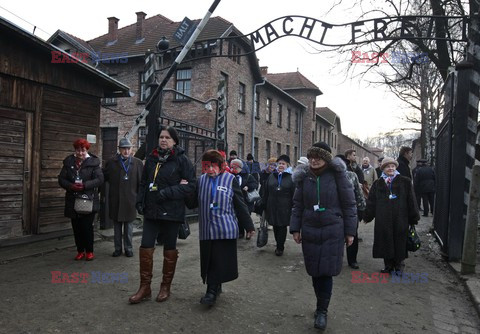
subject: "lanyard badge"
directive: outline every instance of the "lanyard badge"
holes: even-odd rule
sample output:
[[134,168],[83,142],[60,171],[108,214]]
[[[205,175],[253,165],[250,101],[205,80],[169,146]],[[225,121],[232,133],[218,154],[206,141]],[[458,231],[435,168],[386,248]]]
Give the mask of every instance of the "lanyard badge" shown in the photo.
[[211,202],[209,206],[210,209],[215,210],[219,208],[218,204],[215,200],[217,189],[217,183],[218,181],[217,176],[210,181],[212,181],[211,186]]
[[320,206],[320,176],[318,176],[316,180],[317,186],[317,203],[318,204],[314,205],[313,210],[317,212],[322,212],[326,210],[326,208]]

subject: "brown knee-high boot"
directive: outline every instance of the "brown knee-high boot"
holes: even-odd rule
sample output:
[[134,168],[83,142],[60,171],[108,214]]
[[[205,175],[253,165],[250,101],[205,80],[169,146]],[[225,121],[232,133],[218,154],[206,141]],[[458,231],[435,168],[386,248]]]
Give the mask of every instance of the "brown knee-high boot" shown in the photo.
[[159,293],[156,299],[157,302],[162,302],[167,300],[170,295],[170,291],[171,283],[173,279],[175,271],[178,255],[178,250],[164,250],[163,274],[163,277]]
[[140,271],[140,286],[137,292],[129,298],[129,302],[132,304],[140,303],[142,301],[151,298],[151,286],[153,263],[153,258],[154,248],[145,248],[139,247]]

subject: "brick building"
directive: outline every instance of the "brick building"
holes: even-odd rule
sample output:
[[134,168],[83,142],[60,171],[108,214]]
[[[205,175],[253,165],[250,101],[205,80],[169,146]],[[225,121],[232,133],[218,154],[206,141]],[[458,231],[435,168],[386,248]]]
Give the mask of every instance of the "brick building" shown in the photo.
[[[198,102],[217,98],[219,82],[224,80],[226,84],[227,107],[223,148],[227,151],[235,149],[241,158],[245,158],[247,153],[253,153],[256,159],[264,163],[269,157],[285,153],[294,161],[308,149],[314,140],[317,118],[315,102],[317,96],[322,94],[319,88],[298,72],[274,74],[267,73],[267,68],[260,68],[254,52],[244,56],[236,56],[251,51],[251,44],[248,39],[236,39],[226,43],[217,43],[216,38],[242,36],[233,24],[220,17],[212,17],[197,40],[205,41],[205,48],[212,54],[219,54],[222,47],[226,57],[213,57],[183,62],[167,85],[163,96],[162,111],[162,123],[174,125],[182,130],[182,145],[188,149],[192,159],[197,161],[205,149],[212,147],[214,142],[216,117],[215,111]],[[155,49],[159,40],[165,35],[169,40],[181,22],[173,22],[160,14],[146,19],[146,13],[137,12],[137,23],[118,29],[119,18],[108,17],[108,33],[87,42],[59,30],[48,41],[68,52],[82,52],[90,55],[87,60],[103,71],[131,88],[135,95],[131,98],[104,100],[101,117],[102,143],[102,155],[105,159],[116,150],[116,143],[133,126],[135,118],[143,110],[148,92],[144,71],[145,55]],[[171,39],[169,51],[163,53],[157,60],[160,68],[156,73],[157,81],[161,81],[164,73],[177,54],[171,50],[179,45]],[[139,146],[145,137],[145,128],[141,127],[132,139],[135,145]],[[194,101],[171,91],[175,89],[198,100]]]

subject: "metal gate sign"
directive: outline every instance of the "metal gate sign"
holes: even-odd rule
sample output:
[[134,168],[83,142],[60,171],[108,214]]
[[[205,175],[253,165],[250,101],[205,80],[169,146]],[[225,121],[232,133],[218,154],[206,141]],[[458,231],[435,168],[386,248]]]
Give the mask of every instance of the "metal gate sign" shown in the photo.
[[173,36],[175,40],[177,40],[181,45],[185,45],[195,30],[196,26],[193,21],[192,21],[186,17],[185,17],[175,32]]

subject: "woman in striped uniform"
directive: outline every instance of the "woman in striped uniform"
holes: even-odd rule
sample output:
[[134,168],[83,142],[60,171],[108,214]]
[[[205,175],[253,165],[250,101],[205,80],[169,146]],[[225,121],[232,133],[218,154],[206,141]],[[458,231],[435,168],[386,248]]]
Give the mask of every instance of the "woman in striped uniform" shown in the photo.
[[200,245],[201,277],[207,284],[207,290],[205,296],[201,298],[200,303],[206,305],[213,305],[221,289],[222,283],[234,280],[238,277],[237,252],[237,240],[239,232],[239,224],[247,229],[247,237],[251,237],[254,233],[254,226],[238,182],[232,174],[224,172],[225,160],[217,150],[209,150],[202,156],[202,175],[197,181],[197,185],[195,197],[196,204],[199,208],[199,231]]

